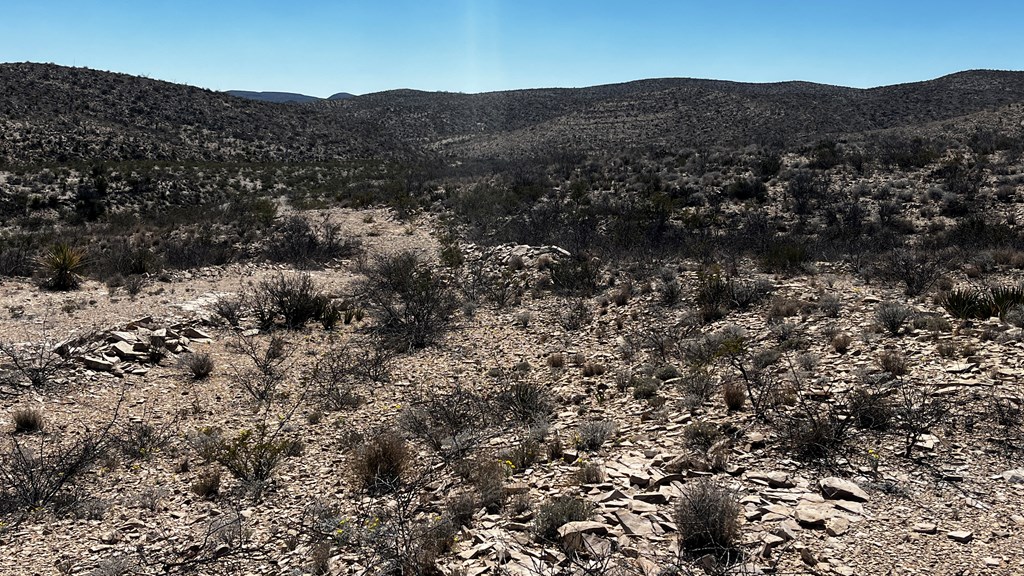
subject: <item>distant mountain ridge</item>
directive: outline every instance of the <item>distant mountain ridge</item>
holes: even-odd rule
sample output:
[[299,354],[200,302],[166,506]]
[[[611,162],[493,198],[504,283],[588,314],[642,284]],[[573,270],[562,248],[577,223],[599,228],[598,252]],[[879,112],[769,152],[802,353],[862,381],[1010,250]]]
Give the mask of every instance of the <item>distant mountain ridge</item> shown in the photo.
[[980,70],[962,72],[927,81],[865,89],[799,82],[757,84],[684,78],[653,79],[576,89],[552,88],[470,94],[396,90],[341,99],[343,94],[298,105],[239,98],[226,93],[122,74],[44,64],[0,64],[0,163],[13,163],[111,159],[314,162],[363,157],[511,158],[551,150],[612,153],[634,148],[671,151],[716,146],[792,146],[830,138],[858,138],[885,131],[927,132],[959,136],[978,128],[1019,132],[1024,124],[1024,72]]
[[[224,93],[241,98],[276,103],[305,103],[324,100],[321,98],[298,93],[266,91],[257,91],[229,90]],[[356,96],[346,92],[340,92],[330,96],[326,100],[343,100],[352,98]]]

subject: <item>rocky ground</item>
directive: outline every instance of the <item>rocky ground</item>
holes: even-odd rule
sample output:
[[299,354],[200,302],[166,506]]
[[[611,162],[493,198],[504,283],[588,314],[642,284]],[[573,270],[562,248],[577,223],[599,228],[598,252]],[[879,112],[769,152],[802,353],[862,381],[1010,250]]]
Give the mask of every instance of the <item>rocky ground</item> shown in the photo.
[[[380,557],[337,538],[330,549],[309,533],[309,513],[318,503],[365,523],[361,510],[401,508],[399,496],[369,494],[354,477],[353,462],[361,437],[396,426],[405,411],[449,390],[497,391],[513,380],[539,384],[555,404],[543,427],[506,425],[485,435],[470,461],[479,467],[496,459],[511,464],[510,452],[537,435],[542,447],[527,465],[504,467],[502,510],[475,507],[437,563],[445,574],[665,573],[678,559],[677,505],[703,477],[731,490],[740,505],[739,561],[725,567],[715,555],[687,557],[679,573],[870,574],[1018,574],[1024,572],[1024,479],[1018,423],[996,423],[995,403],[1020,412],[1024,355],[1021,329],[995,319],[966,323],[951,318],[930,297],[908,298],[893,286],[865,282],[842,266],[820,263],[812,273],[786,277],[744,271],[742,277],[771,283],[771,294],[760,302],[704,324],[693,322],[696,263],[677,262],[659,278],[633,270],[603,270],[602,288],[581,301],[543,289],[545,262],[562,256],[555,248],[511,246],[489,251],[463,245],[468,260],[508,274],[524,289],[503,308],[488,300],[454,315],[454,329],[433,345],[395,358],[387,383],[360,382],[361,405],[342,411],[329,411],[304,387],[313,366],[330,351],[362,342],[373,318],[356,319],[329,332],[312,322],[302,330],[281,331],[290,352],[283,391],[263,412],[237,384],[248,360],[238,347],[241,334],[265,342],[248,318],[236,329],[216,316],[216,304],[283,270],[267,264],[235,264],[152,278],[134,298],[92,281],[69,293],[44,292],[28,280],[3,281],[0,341],[16,347],[89,335],[64,347],[70,361],[45,388],[20,388],[2,396],[5,448],[75,438],[116,418],[117,431],[143,423],[164,440],[154,452],[130,455],[114,451],[80,479],[74,514],[41,509],[0,531],[0,574],[126,574],[192,567],[198,573],[258,574],[353,573],[374,568]],[[761,418],[749,399],[742,409],[727,411],[720,389],[741,378],[730,358],[719,355],[705,366],[713,390],[695,400],[689,367],[702,337],[740,329],[745,336],[746,361],[767,350],[763,372],[783,384],[792,412],[813,398],[827,406],[866,384],[893,389],[892,404],[908,393],[911,412],[941,402],[944,413],[912,439],[909,458],[903,430],[885,433],[852,428],[842,444],[812,459],[802,456],[776,420]],[[210,426],[232,433],[275,419],[298,444],[258,492],[225,472],[217,498],[199,495],[194,486],[217,465],[204,462],[198,438]],[[431,222],[402,223],[384,211],[334,211],[331,216],[371,254],[409,248],[438,254]],[[421,438],[410,437],[413,455],[407,477],[418,479],[419,514],[410,525],[429,525],[455,493],[474,490]],[[579,497],[594,505],[589,517],[559,526],[557,537],[547,541],[535,535],[539,509],[563,494]],[[342,261],[310,273],[328,295],[343,299],[360,275],[352,261]],[[919,319],[931,314],[947,323],[907,321],[896,337],[877,327],[876,309],[889,300],[904,302]],[[191,352],[211,354],[215,367],[208,379],[192,380],[176,359]],[[43,433],[13,434],[12,414],[23,408],[37,408],[46,418]],[[587,424],[614,423],[607,441],[591,448],[580,444]],[[679,304],[662,303],[667,274],[683,288]],[[714,446],[695,447],[696,424],[712,426]],[[906,374],[879,365],[885,352],[904,358]],[[565,319],[581,302],[584,313],[576,324]],[[845,351],[833,343],[843,333],[852,337]],[[155,341],[162,347],[158,363],[150,352]],[[656,390],[640,392],[640,381]]]

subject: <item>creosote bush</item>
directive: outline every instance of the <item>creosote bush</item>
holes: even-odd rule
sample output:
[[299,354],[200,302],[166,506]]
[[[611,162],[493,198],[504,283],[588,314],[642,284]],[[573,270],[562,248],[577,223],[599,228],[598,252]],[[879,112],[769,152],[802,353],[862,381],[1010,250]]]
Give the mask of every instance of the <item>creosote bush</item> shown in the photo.
[[458,300],[447,279],[436,271],[418,253],[407,251],[395,254],[380,256],[364,270],[366,278],[358,288],[376,322],[373,328],[393,347],[400,349],[421,348],[433,343],[452,327],[454,313],[458,308]]
[[299,329],[312,320],[321,320],[325,314],[337,314],[337,310],[330,306],[330,299],[325,295],[309,274],[303,273],[290,276],[280,274],[259,282],[247,300],[251,302],[252,309],[262,329],[270,329],[276,326],[278,319],[282,320],[285,328]]

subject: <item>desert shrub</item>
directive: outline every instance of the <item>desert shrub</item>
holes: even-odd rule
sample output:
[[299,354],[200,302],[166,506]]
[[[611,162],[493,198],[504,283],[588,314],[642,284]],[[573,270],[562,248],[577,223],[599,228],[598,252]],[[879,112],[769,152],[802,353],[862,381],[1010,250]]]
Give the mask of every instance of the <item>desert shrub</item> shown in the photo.
[[715,379],[707,369],[702,367],[694,367],[681,376],[676,385],[682,394],[685,402],[689,405],[694,407],[699,406],[711,399],[717,389],[717,383]]
[[286,219],[275,227],[268,240],[266,248],[268,258],[273,261],[290,263],[300,267],[314,266],[340,258],[350,257],[359,251],[359,241],[342,237],[340,227],[330,222],[325,218],[315,226],[302,216],[295,215]]
[[322,401],[326,409],[333,410],[343,410],[355,408],[362,404],[363,398],[358,392],[360,378],[354,366],[353,358],[349,350],[341,348],[335,348],[328,351],[317,361],[309,375],[309,381],[313,390]]
[[774,273],[793,273],[801,270],[811,259],[806,243],[793,238],[785,237],[777,237],[769,240],[760,257],[760,265],[765,272]]
[[1004,320],[1007,312],[1014,307],[1024,305],[1024,285],[1018,285],[1016,286],[994,286],[990,288],[990,299],[993,312],[1002,320]]
[[594,420],[580,424],[577,431],[576,445],[578,449],[586,451],[594,451],[599,449],[604,443],[615,435],[618,429],[617,425],[613,422],[609,420]]
[[280,437],[281,429],[261,423],[250,429],[244,429],[230,439],[221,438],[213,445],[213,459],[218,462],[237,479],[249,485],[258,495],[262,484],[269,480],[275,470],[293,448],[293,440]]
[[566,332],[574,332],[587,325],[592,321],[593,316],[586,301],[580,297],[572,300],[564,309],[558,318],[560,324]]
[[969,288],[955,288],[939,295],[938,300],[940,305],[955,318],[965,320],[974,318],[985,319],[991,317],[992,305],[986,294],[977,289]]
[[373,329],[395,348],[421,348],[434,342],[452,327],[453,314],[459,306],[455,294],[443,277],[439,275],[416,253],[407,251],[391,255],[380,256],[365,269],[366,279],[358,286],[369,310],[377,319]]
[[175,435],[176,431],[172,425],[157,426],[145,420],[140,421],[133,421],[121,427],[115,441],[122,454],[130,460],[146,459],[166,446]]
[[797,456],[810,460],[829,460],[843,447],[848,436],[850,421],[841,414],[842,407],[826,402],[820,403],[804,400],[795,412],[788,414],[781,422],[781,435]]
[[211,354],[207,353],[190,353],[180,356],[179,362],[183,369],[194,379],[199,380],[208,377],[213,371],[215,364],[214,360]]
[[729,197],[741,201],[752,200],[763,201],[767,195],[767,187],[762,180],[756,179],[738,178],[729,184],[724,188],[724,192]]
[[534,533],[539,540],[558,541],[558,528],[569,522],[588,520],[593,512],[593,505],[584,499],[568,496],[561,496],[546,502],[539,507],[534,522]]
[[50,290],[64,291],[76,289],[80,285],[86,265],[86,253],[83,249],[73,247],[65,243],[57,243],[48,248],[39,261],[40,272],[46,277],[43,285]]
[[603,375],[607,370],[606,365],[596,362],[588,361],[584,363],[582,370],[582,375],[585,377],[590,377]]
[[909,307],[900,303],[893,301],[883,301],[876,307],[874,316],[876,323],[892,336],[898,336],[902,330],[904,325],[911,317],[913,313]]
[[299,329],[311,320],[320,319],[328,309],[329,299],[323,294],[310,275],[305,273],[291,276],[280,274],[259,282],[250,297],[254,313],[264,330],[274,327],[278,317],[282,318],[286,328]]
[[695,450],[701,453],[705,453],[712,449],[717,443],[725,438],[719,427],[709,422],[694,421],[683,429],[683,438],[688,448]]
[[852,344],[852,338],[847,334],[837,334],[831,339],[830,343],[833,349],[838,353],[843,354],[847,352]]
[[639,400],[648,400],[656,396],[660,388],[660,384],[657,380],[649,378],[635,378],[633,384],[633,398]]
[[841,302],[837,296],[833,294],[823,294],[820,298],[818,304],[820,311],[827,317],[834,318],[838,316],[841,309]]
[[563,368],[565,364],[565,354],[558,352],[549,355],[546,360],[546,363],[550,368],[557,369]]
[[602,467],[598,464],[591,462],[585,462],[580,465],[576,472],[576,476],[579,483],[584,485],[591,484],[598,484],[604,481],[605,477]]
[[856,388],[847,400],[847,405],[850,416],[858,427],[870,430],[886,430],[893,416],[893,411],[883,394],[863,388]]
[[0,514],[18,521],[33,510],[48,507],[57,512],[63,512],[73,507],[81,495],[79,491],[79,482],[107,452],[112,440],[110,432],[111,422],[108,426],[76,435],[74,439],[66,440],[60,435],[35,435],[30,441],[11,437],[7,448],[0,453]]
[[44,430],[45,422],[41,411],[31,408],[16,409],[12,413],[12,418],[14,425],[14,433],[30,433],[39,432]]
[[244,296],[230,297],[219,297],[214,303],[213,306],[214,311],[217,315],[231,326],[238,327],[242,317],[245,304],[244,300]]
[[597,287],[597,279],[599,271],[599,266],[595,260],[585,255],[565,256],[550,267],[550,278],[553,286],[557,291],[571,294],[588,295],[593,294]]
[[553,410],[553,405],[545,388],[538,384],[527,381],[511,381],[498,395],[498,401],[516,421],[526,423],[534,422],[544,418]]
[[400,426],[414,436],[422,439],[426,444],[439,453],[458,458],[462,457],[483,440],[485,432],[492,422],[493,407],[487,398],[470,390],[458,387],[449,392],[429,392],[427,398],[404,410],[400,419]]
[[191,486],[191,491],[196,495],[205,500],[214,500],[219,494],[221,483],[221,473],[219,469],[211,468],[201,472]]
[[701,318],[705,322],[711,322],[727,315],[732,298],[732,288],[728,279],[723,277],[716,269],[699,271],[697,285],[695,293],[695,299]]
[[490,513],[497,513],[504,507],[506,496],[504,486],[509,470],[505,463],[495,459],[490,459],[473,463],[467,474],[471,483],[479,495],[479,504]]
[[770,282],[761,279],[754,281],[744,281],[732,280],[730,283],[730,305],[735,308],[741,310],[746,309],[762,301],[771,293],[774,288]]
[[735,550],[740,536],[738,519],[741,509],[734,494],[711,479],[702,479],[689,484],[679,498],[674,517],[683,549],[696,556],[710,554],[718,556],[729,555]]
[[667,307],[670,307],[678,303],[682,295],[682,289],[680,283],[675,279],[661,283],[659,292],[661,303]]
[[527,435],[521,438],[510,447],[499,455],[499,459],[510,466],[512,473],[520,473],[540,459],[542,453],[540,441]]
[[395,433],[382,433],[367,440],[354,454],[352,464],[354,473],[363,487],[374,493],[389,492],[397,489],[410,464],[411,455],[405,439]]
[[265,346],[261,345],[260,338],[241,336],[236,345],[252,364],[241,368],[235,367],[232,376],[232,380],[255,400],[259,402],[264,402],[273,398],[280,384],[285,380],[289,366],[290,353],[287,349],[286,341],[280,336],[275,334],[270,337]]
[[891,281],[904,283],[904,293],[909,296],[917,296],[928,290],[940,277],[942,270],[942,261],[936,254],[922,250],[914,250],[899,248],[885,253],[877,263],[876,272],[881,278]]

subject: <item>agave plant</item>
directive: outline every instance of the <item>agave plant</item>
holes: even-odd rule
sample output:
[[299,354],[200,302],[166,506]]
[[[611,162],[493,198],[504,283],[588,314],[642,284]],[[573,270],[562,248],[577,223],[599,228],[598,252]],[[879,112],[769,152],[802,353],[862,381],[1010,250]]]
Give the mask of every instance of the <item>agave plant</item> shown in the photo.
[[1018,285],[1016,286],[995,286],[990,289],[992,306],[995,312],[1001,320],[1005,318],[1006,312],[1015,306],[1024,305],[1024,285]]
[[939,302],[947,312],[956,318],[963,320],[972,319],[986,319],[991,317],[993,305],[989,295],[973,288],[956,288],[940,295]]
[[66,243],[57,243],[50,247],[39,260],[40,267],[47,277],[45,286],[53,290],[71,290],[78,287],[82,279],[81,274],[86,264],[86,255],[84,249],[72,247]]

